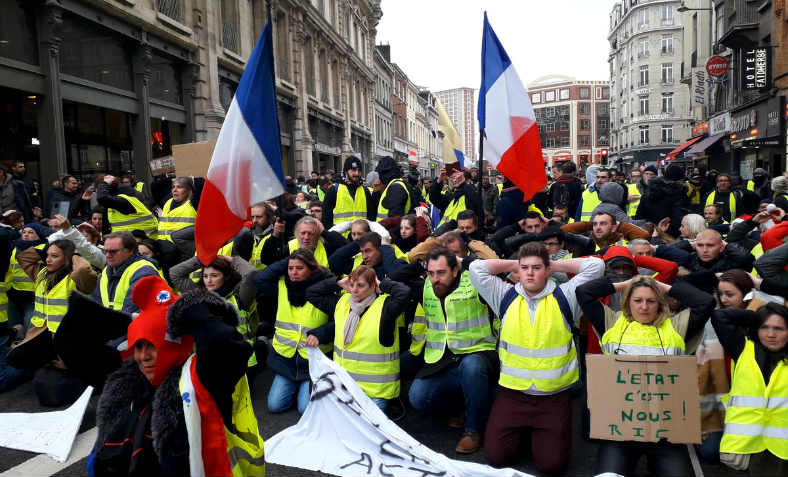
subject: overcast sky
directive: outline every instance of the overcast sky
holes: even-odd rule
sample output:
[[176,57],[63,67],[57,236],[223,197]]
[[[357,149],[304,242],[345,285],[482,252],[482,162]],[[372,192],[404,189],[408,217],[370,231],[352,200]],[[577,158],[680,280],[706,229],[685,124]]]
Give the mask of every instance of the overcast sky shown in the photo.
[[398,64],[415,84],[435,91],[464,86],[478,88],[480,83],[481,45],[483,11],[487,11],[489,21],[510,57],[520,77],[526,85],[541,76],[557,74],[569,75],[581,80],[609,80],[607,57],[609,45],[606,39],[608,32],[609,16],[614,0],[398,0],[382,0],[383,16],[378,26],[376,43],[390,43],[392,61]]

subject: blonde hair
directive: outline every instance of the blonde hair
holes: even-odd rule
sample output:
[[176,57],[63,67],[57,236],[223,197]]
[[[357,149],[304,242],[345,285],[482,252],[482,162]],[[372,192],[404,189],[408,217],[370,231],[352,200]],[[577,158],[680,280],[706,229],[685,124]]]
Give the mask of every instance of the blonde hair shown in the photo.
[[658,327],[667,319],[670,317],[670,310],[667,297],[658,286],[656,281],[652,277],[644,276],[638,276],[623,293],[622,300],[622,313],[627,320],[632,321],[633,317],[630,305],[630,300],[635,289],[643,287],[651,288],[659,304],[658,316],[651,324]]

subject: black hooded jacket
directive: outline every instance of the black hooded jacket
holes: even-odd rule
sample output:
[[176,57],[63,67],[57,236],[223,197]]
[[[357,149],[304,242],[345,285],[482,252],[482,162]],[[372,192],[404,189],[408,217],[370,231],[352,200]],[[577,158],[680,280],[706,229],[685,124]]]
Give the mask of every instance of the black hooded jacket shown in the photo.
[[[409,196],[408,186],[403,183],[403,187],[390,187],[385,193],[385,197],[381,197],[383,207],[388,209],[388,217],[403,216],[411,212],[415,206],[414,200],[411,200],[410,209],[406,211],[406,206]],[[383,184],[388,185],[391,181],[402,178],[402,172],[394,159],[390,157],[385,157],[380,160],[376,169]],[[382,219],[386,217],[378,217],[378,219]]]
[[663,219],[667,217],[671,218],[668,233],[676,238],[680,235],[679,230],[683,216],[689,213],[687,191],[687,185],[681,182],[667,180],[661,177],[657,177],[650,180],[645,194],[642,198],[634,219],[642,219],[657,224]]

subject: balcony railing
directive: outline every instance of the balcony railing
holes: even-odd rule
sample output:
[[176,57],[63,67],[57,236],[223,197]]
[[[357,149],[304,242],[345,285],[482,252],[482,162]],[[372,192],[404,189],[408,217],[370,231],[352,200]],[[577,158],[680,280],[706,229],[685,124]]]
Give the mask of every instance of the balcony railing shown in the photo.
[[661,51],[661,56],[673,56],[674,54],[674,49],[672,48],[662,48]]
[[661,26],[673,26],[675,21],[674,18],[661,18],[660,23]]
[[182,8],[180,0],[156,0],[157,7],[157,11],[175,20],[180,21],[182,20]]
[[668,77],[670,78],[663,77],[661,81],[662,84],[665,85],[673,85],[674,83],[674,78],[672,77]]
[[650,52],[647,50],[645,51],[639,51],[638,54],[638,59],[647,58],[650,56]]

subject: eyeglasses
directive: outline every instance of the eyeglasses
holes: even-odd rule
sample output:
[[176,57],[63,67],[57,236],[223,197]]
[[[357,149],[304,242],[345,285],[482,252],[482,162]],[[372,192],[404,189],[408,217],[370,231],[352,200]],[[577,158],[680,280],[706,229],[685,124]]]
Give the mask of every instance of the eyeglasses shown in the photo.
[[103,251],[105,255],[113,255],[125,249],[104,249],[104,251]]

